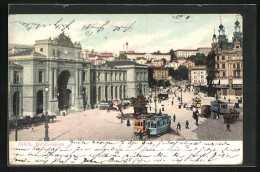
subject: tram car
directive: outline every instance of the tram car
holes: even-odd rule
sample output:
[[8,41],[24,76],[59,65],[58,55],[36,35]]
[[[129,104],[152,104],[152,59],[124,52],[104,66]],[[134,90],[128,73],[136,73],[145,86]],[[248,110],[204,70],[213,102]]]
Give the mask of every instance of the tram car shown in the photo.
[[211,111],[217,113],[221,114],[225,114],[228,113],[228,104],[229,103],[218,100],[213,100],[215,101],[211,101]]
[[165,133],[170,130],[171,122],[171,117],[166,114],[158,115],[160,114],[147,114],[143,115],[143,114],[136,118],[134,120],[134,134],[136,135],[140,134],[140,132],[145,135],[147,134],[147,129],[149,129],[150,135],[151,136],[156,136],[161,135]]
[[164,115],[157,115],[151,118],[146,121],[147,125],[146,128],[148,129],[149,127],[150,135],[153,136],[157,136],[165,133],[169,131],[171,126],[171,117],[166,114],[162,114]]
[[141,133],[146,134],[147,130],[146,125],[146,121],[156,114],[142,114],[138,116],[133,119],[133,125],[134,123],[133,128],[135,136],[136,135],[140,134],[140,132],[141,130]]
[[201,106],[201,99],[197,97],[195,97],[194,99],[193,97],[192,104],[195,108],[200,108]]

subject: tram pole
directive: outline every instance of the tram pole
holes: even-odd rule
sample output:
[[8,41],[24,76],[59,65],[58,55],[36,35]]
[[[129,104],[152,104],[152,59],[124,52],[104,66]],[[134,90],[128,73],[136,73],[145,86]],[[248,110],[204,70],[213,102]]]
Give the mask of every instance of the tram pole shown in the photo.
[[156,104],[157,101],[156,96],[157,98],[156,93],[156,91],[157,87],[155,85],[155,113],[157,113],[157,102]]
[[15,141],[18,141],[18,102],[19,94],[17,91],[16,98],[16,116],[15,114],[16,124],[15,137]]

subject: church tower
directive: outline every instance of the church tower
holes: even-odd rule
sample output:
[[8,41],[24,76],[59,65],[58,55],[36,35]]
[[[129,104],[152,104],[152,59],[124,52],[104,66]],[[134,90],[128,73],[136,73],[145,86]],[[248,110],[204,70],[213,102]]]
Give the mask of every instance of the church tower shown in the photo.
[[223,25],[222,24],[222,20],[220,15],[220,21],[219,30],[218,43],[218,47],[222,49],[223,49],[223,46],[227,43],[227,39],[225,33],[225,29]]
[[214,33],[212,39],[212,44],[211,44],[213,49],[215,50],[217,47],[217,38],[215,33],[215,29],[214,28]]

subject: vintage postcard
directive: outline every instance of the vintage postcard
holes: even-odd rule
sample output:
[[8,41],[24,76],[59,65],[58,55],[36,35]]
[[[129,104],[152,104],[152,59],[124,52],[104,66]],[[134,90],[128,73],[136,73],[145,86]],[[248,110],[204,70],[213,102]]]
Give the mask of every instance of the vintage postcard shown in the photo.
[[8,16],[8,37],[9,41],[8,60],[8,91],[9,165],[153,165],[226,165],[238,165],[243,163],[243,19],[240,14],[17,14]]

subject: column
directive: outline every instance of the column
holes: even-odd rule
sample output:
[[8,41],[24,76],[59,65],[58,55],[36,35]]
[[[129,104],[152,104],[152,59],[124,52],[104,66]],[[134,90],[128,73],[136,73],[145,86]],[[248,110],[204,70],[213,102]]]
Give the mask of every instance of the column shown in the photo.
[[79,95],[79,79],[78,81],[79,78],[78,77],[79,73],[78,75],[79,71],[77,69],[75,73],[76,77],[75,75],[76,83],[76,94],[75,94],[77,98]]
[[50,85],[49,96],[51,100],[55,97],[53,96],[54,92],[54,82],[53,78],[54,72],[53,73],[54,69],[52,67],[49,72],[50,74],[49,73],[50,77],[50,82],[49,83]]
[[56,90],[54,90],[56,93],[56,95],[54,95],[54,100],[57,100],[58,87],[57,86],[57,70],[58,69],[54,68],[54,89]]
[[[79,88],[81,88],[83,89],[82,78],[82,70],[79,70],[79,76],[78,74],[79,78]],[[81,91],[82,91],[81,89],[79,91],[79,95],[77,95],[81,98],[82,98],[82,94]]]

